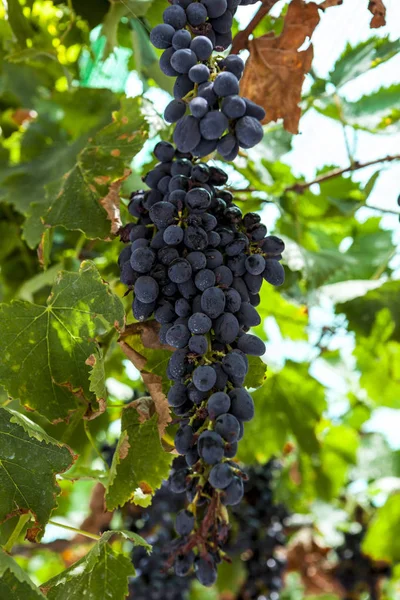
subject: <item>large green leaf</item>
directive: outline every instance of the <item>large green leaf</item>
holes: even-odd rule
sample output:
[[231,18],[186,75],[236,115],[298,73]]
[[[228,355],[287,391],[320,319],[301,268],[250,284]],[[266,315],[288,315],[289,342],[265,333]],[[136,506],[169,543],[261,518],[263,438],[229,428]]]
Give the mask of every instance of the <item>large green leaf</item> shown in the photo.
[[85,556],[70,567],[42,585],[41,587],[49,600],[80,600],[84,598],[88,600],[122,600],[128,595],[128,578],[134,575],[135,571],[130,558],[114,550],[110,543],[112,535],[119,534],[131,541],[136,545],[141,545],[149,549],[150,547],[143,539],[136,535],[121,531],[109,531],[103,534],[101,538]]
[[239,446],[239,458],[245,462],[265,461],[273,455],[281,453],[286,442],[290,438],[294,438],[303,452],[312,454],[319,451],[319,444],[316,434],[316,428],[325,407],[324,391],[322,386],[309,374],[308,365],[288,362],[282,371],[269,377],[264,385],[253,394],[257,416],[250,422],[245,424],[245,435]]
[[34,584],[26,574],[10,555],[0,550],[0,597],[9,600],[45,600],[45,597],[39,589]]
[[383,38],[373,37],[355,46],[348,44],[344,52],[336,62],[330,76],[332,83],[338,87],[387,61],[398,53],[400,49],[400,40],[390,41],[388,36]]
[[31,244],[35,241],[30,238],[31,227],[33,235],[37,235],[37,219],[43,217],[44,223],[53,226],[60,225],[68,229],[83,231],[88,238],[106,238],[118,228],[119,219],[118,215],[119,199],[118,193],[120,184],[129,173],[129,165],[132,159],[141,149],[148,136],[148,126],[140,110],[141,102],[140,98],[123,99],[120,111],[113,113],[113,122],[97,133],[80,152],[73,167],[60,179],[46,186],[46,204],[32,206],[33,224],[29,220],[24,231]]
[[400,343],[390,340],[395,327],[390,312],[387,308],[383,308],[377,315],[371,334],[368,338],[358,338],[354,354],[357,359],[357,365],[361,373],[360,384],[367,392],[370,399],[378,406],[400,407]]
[[30,512],[34,519],[35,523],[28,533],[29,539],[35,539],[41,536],[52,511],[56,506],[56,495],[60,491],[55,479],[55,474],[64,472],[72,465],[73,459],[72,451],[49,436],[37,425],[22,415],[6,408],[0,408],[0,522],[15,515]]
[[121,328],[124,321],[124,311],[122,303],[102,280],[93,263],[85,262],[78,273],[60,272],[45,306],[18,301],[0,307],[1,336],[0,345],[3,360],[0,366],[0,380],[12,398],[20,398],[21,404],[38,411],[50,420],[66,419],[72,410],[86,406],[89,411],[104,410],[104,406],[99,406],[96,394],[91,391],[89,378],[93,354],[97,356],[97,346],[94,340],[100,323]]
[[343,312],[348,319],[350,328],[360,335],[367,336],[371,333],[375,318],[378,312],[383,308],[387,308],[391,313],[391,317],[395,325],[392,335],[392,338],[400,342],[400,313],[399,309],[400,287],[400,281],[389,281],[377,289],[371,290],[364,295],[344,303],[337,305],[336,309],[339,313]]
[[397,564],[400,560],[400,538],[397,534],[400,518],[400,493],[389,497],[383,507],[379,508],[372,522],[369,527],[362,547],[364,552],[376,560],[382,560]]
[[106,497],[107,507],[111,510],[123,505],[127,502],[132,501],[138,504],[143,504],[147,505],[149,500],[156,490],[168,476],[170,467],[174,456],[164,451],[161,445],[158,428],[158,417],[155,413],[150,419],[143,415],[137,403],[133,403],[125,408],[122,413],[121,434],[116,451],[114,455]]

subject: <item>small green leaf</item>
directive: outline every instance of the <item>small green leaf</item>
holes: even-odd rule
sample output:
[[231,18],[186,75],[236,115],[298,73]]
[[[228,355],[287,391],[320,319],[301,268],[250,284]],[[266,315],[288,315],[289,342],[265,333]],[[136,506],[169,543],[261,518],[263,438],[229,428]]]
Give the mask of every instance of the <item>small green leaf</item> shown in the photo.
[[64,472],[71,467],[73,460],[72,451],[49,436],[39,426],[20,414],[8,409],[0,408],[0,521],[11,517],[16,514],[31,512],[36,524],[28,532],[29,539],[33,540],[41,537],[45,525],[49,519],[52,511],[56,506],[56,496],[59,490],[55,480],[55,474]]
[[398,53],[400,49],[400,40],[391,41],[387,35],[383,38],[373,37],[355,46],[348,44],[344,52],[336,62],[330,76],[332,83],[338,87],[387,61]]
[[[86,405],[90,411],[104,410],[104,406],[99,406],[99,399],[92,390],[94,383],[89,381],[90,365],[86,362],[94,353],[99,357],[94,339],[101,321],[111,327],[122,328],[124,320],[124,310],[120,299],[110,292],[109,288],[102,280],[93,263],[85,262],[78,273],[61,272],[54,286],[45,306],[18,301],[0,306],[1,335],[0,346],[3,359],[0,368],[0,380],[11,396],[29,408],[37,410],[49,420],[65,419],[80,406]],[[96,376],[102,366],[96,365]]]
[[129,532],[109,531],[102,535],[101,539],[95,544],[88,554],[55,577],[45,583],[41,587],[49,600],[80,600],[84,598],[88,600],[97,600],[109,598],[113,600],[122,600],[128,595],[128,578],[136,574],[130,558],[114,550],[109,542],[112,536],[117,534],[149,549],[149,545],[139,536]]
[[45,597],[40,590],[34,584],[26,574],[10,555],[1,550],[0,551],[0,598],[4,598],[4,600],[45,600]]
[[378,509],[374,518],[368,529],[362,548],[364,553],[376,560],[386,561],[392,563],[398,563],[400,560],[400,537],[396,534],[400,520],[400,494],[391,495],[382,507]]
[[137,403],[133,403],[122,410],[121,434],[111,467],[109,483],[106,494],[106,503],[109,510],[122,506],[127,502],[135,500],[135,495],[140,504],[145,500],[145,496],[152,496],[157,488],[161,486],[163,480],[168,477],[170,466],[174,457],[163,450],[160,440],[157,422],[158,420],[157,414],[146,420],[138,411]]
[[248,388],[253,388],[255,389],[261,387],[264,383],[267,377],[267,366],[260,357],[252,356],[248,356],[248,361],[249,367],[248,372],[245,379],[244,386]]
[[358,367],[361,372],[360,384],[367,392],[370,399],[378,406],[388,406],[397,409],[400,405],[400,343],[390,340],[395,327],[389,309],[383,308],[376,316],[375,322],[369,338],[358,338],[354,354],[357,360]]
[[393,339],[400,341],[400,312],[398,308],[400,293],[400,281],[388,281],[378,288],[369,291],[364,295],[336,306],[336,313],[344,313],[349,321],[349,327],[359,335],[368,336],[371,332],[376,315],[382,308],[386,308],[391,312],[391,316],[395,325],[392,335]]
[[257,334],[262,335],[265,319],[270,318],[274,318],[281,331],[282,336],[294,340],[298,340],[307,339],[308,312],[306,306],[297,304],[293,301],[287,300],[284,295],[269,285],[264,285],[261,290],[260,294],[261,300],[257,310],[261,318],[262,322],[255,330]]

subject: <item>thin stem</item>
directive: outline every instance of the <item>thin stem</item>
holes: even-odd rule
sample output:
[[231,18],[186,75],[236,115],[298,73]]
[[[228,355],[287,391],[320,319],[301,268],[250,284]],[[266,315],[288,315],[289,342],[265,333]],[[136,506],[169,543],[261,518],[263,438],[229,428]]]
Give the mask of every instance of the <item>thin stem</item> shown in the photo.
[[71,531],[75,532],[77,534],[82,535],[89,538],[97,541],[101,539],[101,536],[67,525],[57,522],[56,522],[51,519],[50,518],[49,523],[50,524]]
[[396,160],[400,160],[400,154],[396,155],[390,155],[363,163],[356,161],[344,168],[338,168],[323,174],[308,182],[298,182],[286,188],[285,192],[293,191],[300,194],[305,190],[309,188],[314,184],[318,184],[331,179],[342,175],[346,173],[351,172],[382,163],[395,161]]
[[96,454],[102,461],[106,468],[107,473],[109,472],[109,468],[107,463],[101,453],[97,447],[92,435],[89,429],[88,421],[84,419],[84,427],[86,435],[93,449]]
[[258,11],[248,25],[244,30],[239,32],[234,38],[232,43],[231,54],[237,54],[241,50],[247,48],[248,43],[248,39],[251,34],[261,21],[269,12],[272,8],[279,0],[264,0]]
[[27,522],[31,519],[31,513],[27,513],[20,516],[18,521],[6,544],[3,546],[3,550],[10,553],[12,549],[23,529]]

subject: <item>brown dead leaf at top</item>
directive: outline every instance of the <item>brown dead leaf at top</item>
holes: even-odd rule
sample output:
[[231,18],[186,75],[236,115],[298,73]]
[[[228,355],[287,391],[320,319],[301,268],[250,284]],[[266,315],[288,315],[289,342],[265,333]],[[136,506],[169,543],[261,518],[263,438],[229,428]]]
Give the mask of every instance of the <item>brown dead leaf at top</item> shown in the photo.
[[319,22],[318,6],[314,2],[306,3],[302,0],[293,0],[289,6],[281,36],[270,34],[257,38],[249,42],[250,57],[247,62],[241,85],[241,93],[262,106],[266,112],[265,123],[282,118],[285,129],[294,134],[298,133],[298,127],[301,111],[299,105],[304,77],[310,70],[313,57],[313,49],[311,44],[306,50],[299,52],[298,50],[306,40],[310,38]]
[[368,6],[369,11],[373,14],[372,19],[370,23],[370,28],[378,28],[386,25],[386,8],[382,0],[370,0]]
[[[171,420],[170,411],[167,399],[163,391],[161,378],[155,374],[146,372],[145,368],[147,359],[129,345],[129,336],[139,335],[144,347],[151,349],[165,349],[174,350],[173,348],[161,344],[158,337],[159,325],[154,321],[150,321],[143,323],[136,323],[127,326],[125,330],[121,335],[119,342],[120,347],[127,357],[140,372],[144,383],[150,394],[152,402],[158,415],[158,427],[161,439],[168,424]],[[146,419],[146,413],[151,410],[149,403],[144,402],[145,398],[138,402],[137,409]],[[149,412],[147,419],[152,416]]]

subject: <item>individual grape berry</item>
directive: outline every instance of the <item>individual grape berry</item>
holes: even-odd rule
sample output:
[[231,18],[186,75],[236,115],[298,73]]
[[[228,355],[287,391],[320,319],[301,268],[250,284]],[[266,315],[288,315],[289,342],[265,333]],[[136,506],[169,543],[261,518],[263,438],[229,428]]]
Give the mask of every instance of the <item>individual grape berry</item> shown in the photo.
[[197,64],[197,58],[194,52],[188,48],[176,50],[173,54],[171,58],[171,66],[179,73],[184,74],[188,73],[193,66]]
[[[185,29],[178,29],[174,34],[172,40],[172,47],[176,50],[187,48],[190,46],[192,38],[189,31]],[[186,19],[186,13],[185,16]]]
[[226,116],[222,113],[217,110],[214,110],[209,112],[201,119],[200,124],[200,132],[204,139],[209,140],[218,140],[223,134],[228,127],[228,120]]
[[238,477],[234,477],[231,483],[227,487],[224,491],[223,503],[231,506],[239,504],[243,497],[244,493],[244,488],[242,479]]
[[202,24],[206,21],[208,15],[207,10],[202,4],[196,2],[191,4],[186,8],[186,13],[188,21],[192,26],[198,26]]
[[196,576],[200,583],[205,586],[209,587],[213,585],[217,578],[217,571],[214,563],[211,557],[207,558],[199,557],[195,560],[195,570]]
[[251,148],[258,144],[263,138],[264,133],[261,125],[259,121],[253,117],[245,116],[237,121],[235,128],[235,134],[238,140],[240,146],[244,148]]
[[194,514],[184,508],[177,514],[175,524],[175,528],[178,534],[182,536],[186,536],[190,534],[194,526],[195,520]]
[[159,24],[153,28],[150,34],[150,41],[156,48],[161,49],[166,49],[170,47],[172,43],[172,39],[175,33],[175,29],[171,25],[167,24]]
[[218,416],[229,411],[231,403],[230,397],[226,393],[222,392],[216,392],[210,396],[207,403],[207,408],[210,418],[214,420]]
[[173,99],[167,106],[164,112],[164,119],[169,123],[174,123],[178,121],[185,115],[186,109],[186,103],[181,100],[177,100]]
[[250,421],[254,416],[254,403],[252,398],[250,394],[243,388],[234,388],[229,394],[231,402],[231,406],[230,411],[238,420],[243,421]]
[[194,370],[192,378],[194,384],[199,391],[207,391],[211,390],[214,386],[216,382],[216,374],[213,368],[209,366],[199,366]]
[[186,26],[187,21],[186,17],[186,13],[184,9],[178,5],[173,5],[165,9],[163,13],[163,17],[164,23],[171,25],[175,30],[181,29]]
[[209,477],[209,481],[212,486],[217,489],[224,489],[228,487],[232,481],[234,476],[233,471],[231,467],[228,463],[219,463],[211,469]]
[[[208,102],[205,98],[197,97],[190,101],[189,106],[192,115],[198,119],[201,119],[208,112],[209,108]],[[185,109],[186,111],[186,104]]]
[[193,115],[188,115],[181,118],[177,123],[173,136],[175,144],[180,151],[187,152],[193,151],[201,139],[201,135],[199,127],[199,122]]
[[205,61],[209,59],[213,51],[213,46],[211,42],[208,37],[202,36],[196,36],[190,43],[190,48],[196,55],[199,61]]
[[200,455],[207,464],[212,465],[217,464],[222,458],[224,454],[224,445],[222,437],[217,433],[213,431],[205,431],[199,436],[198,445],[198,449]]

